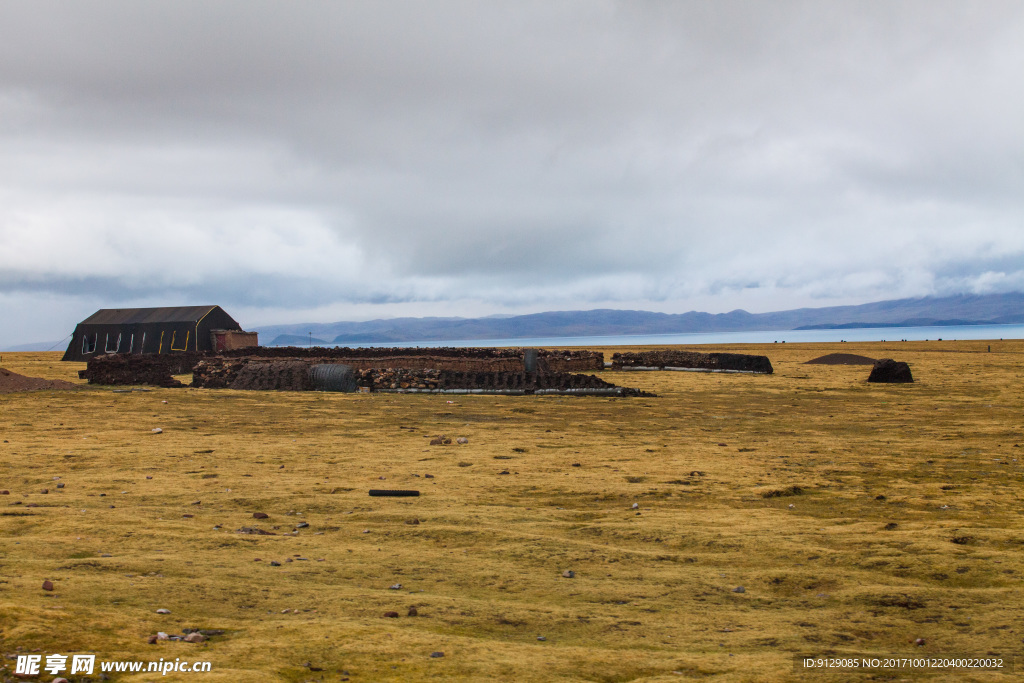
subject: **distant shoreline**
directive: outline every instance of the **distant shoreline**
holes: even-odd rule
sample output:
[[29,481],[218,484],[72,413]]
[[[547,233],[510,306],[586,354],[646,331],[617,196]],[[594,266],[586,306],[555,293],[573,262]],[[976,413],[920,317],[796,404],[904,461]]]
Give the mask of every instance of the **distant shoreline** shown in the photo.
[[884,341],[971,340],[1024,339],[1024,324],[971,324],[961,325],[896,327],[817,328],[813,329],[659,334],[534,337],[495,339],[426,340],[404,342],[385,341],[320,344],[329,347],[342,346],[361,347],[505,347],[528,346],[549,347],[645,346],[652,345],[810,343],[870,342]]

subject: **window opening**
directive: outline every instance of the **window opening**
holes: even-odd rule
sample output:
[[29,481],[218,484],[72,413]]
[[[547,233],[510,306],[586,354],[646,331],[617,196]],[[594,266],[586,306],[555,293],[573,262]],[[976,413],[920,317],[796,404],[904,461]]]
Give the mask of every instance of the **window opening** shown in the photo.
[[176,331],[172,333],[172,338],[170,346],[170,351],[187,351],[188,342],[190,337],[190,331],[187,331],[185,340],[184,347],[180,348],[175,348]]

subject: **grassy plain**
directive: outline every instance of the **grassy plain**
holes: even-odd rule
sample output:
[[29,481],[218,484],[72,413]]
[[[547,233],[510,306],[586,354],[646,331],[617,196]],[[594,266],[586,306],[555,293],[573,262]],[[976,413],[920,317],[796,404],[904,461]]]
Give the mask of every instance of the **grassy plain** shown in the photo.
[[[504,681],[850,680],[849,673],[797,672],[795,654],[999,655],[1013,662],[1024,639],[1024,534],[1021,499],[1024,486],[1024,341],[930,342],[719,346],[715,350],[768,354],[776,369],[774,376],[655,372],[603,373],[607,380],[656,392],[656,399],[274,393],[179,389],[114,394],[109,387],[0,395],[0,509],[0,652],[93,652],[103,659],[212,661],[211,674],[114,674],[114,680],[271,681],[499,680]],[[836,351],[909,361],[917,382],[911,386],[866,384],[869,367],[805,365],[805,360]],[[75,380],[81,364],[59,363],[60,354],[3,354],[3,367],[26,375]],[[147,635],[188,627],[226,630],[206,643],[146,642]],[[857,680],[1011,680],[1001,673],[905,673]],[[370,498],[371,488],[418,488],[419,498]],[[466,436],[468,445],[429,446],[429,436]],[[261,527],[274,536],[239,534],[241,527]]]

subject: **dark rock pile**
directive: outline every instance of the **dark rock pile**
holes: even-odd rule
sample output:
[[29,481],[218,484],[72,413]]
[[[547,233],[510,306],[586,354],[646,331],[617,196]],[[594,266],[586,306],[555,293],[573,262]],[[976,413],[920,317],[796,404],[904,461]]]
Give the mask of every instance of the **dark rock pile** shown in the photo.
[[[603,368],[603,354],[587,351],[542,351],[538,353],[535,372],[524,373],[524,349],[339,349],[263,348],[255,347],[235,350],[219,355],[204,353],[182,353],[162,355],[112,355],[91,359],[81,376],[92,383],[113,384],[149,384],[168,387],[183,385],[171,376],[192,370],[192,387],[255,390],[309,391],[317,389],[316,372],[322,375],[320,385],[327,390],[406,391],[433,391],[454,390],[534,393],[541,392],[600,392],[627,396],[644,395],[640,390],[617,387],[594,376],[567,372],[564,368],[586,367]],[[346,366],[347,381],[342,382],[335,367]],[[328,375],[334,379],[324,385]]]
[[307,361],[297,360],[285,360],[274,362],[251,362],[246,364],[240,369],[228,388],[241,390],[286,391],[308,391],[314,389],[310,373],[311,364]]
[[618,387],[593,375],[562,373],[534,372],[465,372],[437,370],[381,369],[357,370],[357,382],[360,387],[365,387],[372,391],[433,390],[459,390],[510,391],[532,393],[548,391],[615,390],[621,395],[628,396],[650,395],[635,389]]
[[[229,358],[270,358],[321,359],[348,364],[358,368],[395,367],[418,369],[442,369],[464,371],[516,372],[523,369],[524,349],[440,347],[436,348],[413,348],[397,347],[385,348],[311,347],[249,347],[223,352],[223,356]],[[538,368],[551,372],[561,372],[602,369],[604,365],[603,353],[586,350],[542,350],[538,351]]]
[[140,355],[118,354],[103,355],[89,360],[86,369],[79,372],[79,377],[88,380],[90,384],[117,385],[138,385],[145,384],[166,387],[182,387],[182,383],[174,379],[172,375],[189,373],[203,354],[191,352],[159,355],[155,354]]
[[909,366],[906,362],[895,361],[892,359],[880,359],[874,363],[873,368],[867,381],[881,383],[910,383],[914,382]]
[[248,364],[248,359],[235,359],[213,358],[201,360],[192,370],[193,374],[191,386],[201,388],[228,388],[234,381],[243,367]]
[[774,373],[770,361],[766,356],[726,353],[704,353],[669,350],[656,350],[636,353],[632,352],[616,353],[612,356],[612,369],[637,368],[686,368],[727,371],[749,372],[769,374]]

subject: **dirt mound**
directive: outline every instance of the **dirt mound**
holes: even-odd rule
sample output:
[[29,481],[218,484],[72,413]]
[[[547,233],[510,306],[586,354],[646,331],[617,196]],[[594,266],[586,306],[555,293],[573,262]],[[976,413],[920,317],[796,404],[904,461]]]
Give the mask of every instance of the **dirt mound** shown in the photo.
[[62,380],[49,380],[24,376],[0,367],[0,393],[8,393],[38,390],[64,390],[77,389],[78,385]]
[[842,353],[831,353],[806,362],[805,364],[844,365],[873,365],[877,360],[871,358],[854,354]]

